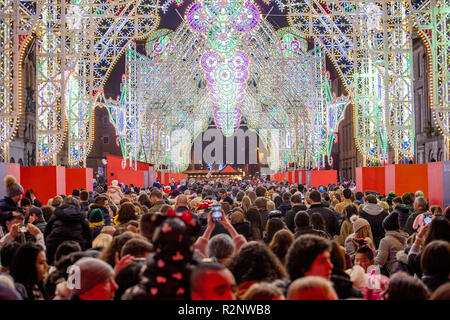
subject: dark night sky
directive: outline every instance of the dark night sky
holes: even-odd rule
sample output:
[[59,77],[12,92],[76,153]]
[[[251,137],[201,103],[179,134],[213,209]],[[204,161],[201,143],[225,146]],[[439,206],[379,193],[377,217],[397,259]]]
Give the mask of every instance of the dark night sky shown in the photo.
[[[175,30],[182,21],[186,10],[195,0],[185,0],[184,4],[178,8],[172,3],[170,6],[168,11],[165,15],[160,11],[161,20],[158,29],[166,28],[168,29]],[[125,70],[125,56],[122,55],[110,75],[104,87],[105,96],[108,98],[116,98],[120,93],[120,87],[121,77]],[[280,12],[276,4],[272,2],[270,5],[265,5],[262,0],[255,0],[261,12],[273,26],[277,29],[289,26],[285,14],[285,13]],[[137,41],[137,51],[143,53],[144,53],[144,47],[145,41]],[[266,17],[266,16],[269,11],[271,13]],[[179,15],[177,12],[178,9]]]

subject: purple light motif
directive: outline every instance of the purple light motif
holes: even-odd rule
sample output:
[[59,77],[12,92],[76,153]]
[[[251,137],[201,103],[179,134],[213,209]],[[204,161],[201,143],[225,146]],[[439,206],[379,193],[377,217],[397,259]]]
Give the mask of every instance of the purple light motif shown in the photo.
[[201,64],[204,70],[208,72],[212,72],[218,65],[222,63],[222,59],[219,54],[211,51],[207,52],[203,55],[201,60]]
[[243,83],[247,80],[248,76],[248,72],[245,68],[243,71],[237,71],[235,74],[235,82],[239,83]]
[[260,18],[258,10],[251,2],[246,2],[246,5],[242,9],[240,13],[236,14],[232,22],[232,27],[236,30],[242,32],[246,32],[252,30],[258,23]]
[[204,8],[201,3],[202,2],[197,2],[190,8],[187,15],[187,19],[190,26],[195,30],[199,32],[204,32],[208,30],[211,23],[212,23],[214,19],[207,14]]
[[237,51],[233,57],[228,62],[228,67],[234,71],[241,71],[247,68],[248,66],[249,61],[248,57],[245,53],[241,51]]
[[206,77],[207,81],[211,84],[216,84],[216,82],[214,78],[212,76],[210,72],[205,72]]
[[242,112],[241,109],[237,108],[235,108],[234,113],[234,127],[232,128],[236,129],[238,128],[240,123],[241,119]]

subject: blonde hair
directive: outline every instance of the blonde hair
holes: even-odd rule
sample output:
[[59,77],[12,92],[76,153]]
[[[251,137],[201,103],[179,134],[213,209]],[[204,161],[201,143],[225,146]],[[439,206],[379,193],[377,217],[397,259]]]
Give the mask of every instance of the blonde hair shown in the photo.
[[231,216],[231,220],[230,218],[232,224],[238,223],[241,222],[245,222],[244,215],[240,210],[236,210],[236,212],[235,210]]
[[389,206],[387,202],[383,201],[379,201],[378,203],[379,207],[380,205],[384,210],[389,211]]
[[275,210],[275,203],[273,201],[269,200],[270,201],[267,201],[266,207],[269,212]]
[[251,204],[255,205],[253,204],[255,204],[255,200],[257,199],[257,196],[255,192],[253,191],[249,191],[247,196],[250,198],[251,202]]
[[113,239],[113,238],[110,234],[106,233],[101,233],[93,240],[92,245],[93,248],[99,247],[103,247],[104,248],[109,246]]
[[249,209],[252,204],[251,200],[248,196],[244,196],[242,200],[242,207],[244,211],[245,214]]
[[[357,231],[355,233],[355,238],[370,238],[372,241],[373,244],[373,237],[370,225],[365,225],[365,226],[361,228]],[[371,244],[368,245],[371,247],[373,247],[373,245]]]
[[289,287],[287,298],[289,300],[330,300],[330,295],[333,294],[337,299],[337,295],[330,281],[328,281],[321,277],[315,276],[308,276],[295,280]]

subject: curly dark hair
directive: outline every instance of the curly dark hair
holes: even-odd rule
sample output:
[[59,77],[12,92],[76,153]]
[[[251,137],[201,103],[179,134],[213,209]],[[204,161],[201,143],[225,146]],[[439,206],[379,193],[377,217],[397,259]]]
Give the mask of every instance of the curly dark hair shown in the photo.
[[119,210],[118,212],[118,216],[117,220],[120,224],[124,224],[131,220],[138,220],[138,216],[136,212],[136,209],[134,204],[130,202],[131,203],[126,202],[121,205]]
[[237,284],[238,284],[248,281],[264,281],[271,282],[278,279],[288,278],[288,275],[284,267],[276,255],[264,244],[260,242],[252,241],[242,248],[240,252],[232,257],[227,264],[228,269],[233,273]]
[[298,237],[288,251],[286,258],[286,268],[292,281],[293,281],[304,276],[306,272],[310,269],[312,264],[318,255],[326,251],[331,251],[331,245],[330,241],[322,237],[309,234]]

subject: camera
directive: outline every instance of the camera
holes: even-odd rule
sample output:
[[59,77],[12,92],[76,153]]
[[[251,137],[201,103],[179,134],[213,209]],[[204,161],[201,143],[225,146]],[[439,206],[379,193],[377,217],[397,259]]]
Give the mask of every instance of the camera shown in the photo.
[[423,220],[424,224],[425,225],[429,225],[427,224],[431,223],[432,219],[432,215],[425,215]]
[[20,226],[19,229],[20,232],[24,233],[28,231],[28,228],[25,226]]
[[212,219],[214,222],[222,220],[222,210],[220,205],[216,206],[213,206],[212,209]]

